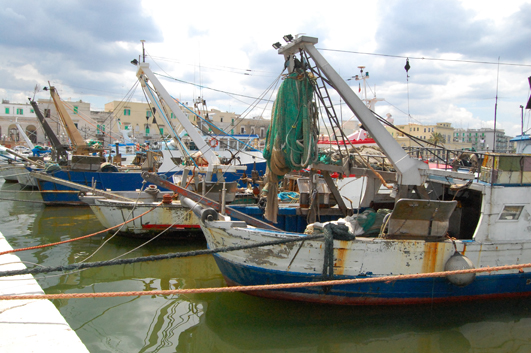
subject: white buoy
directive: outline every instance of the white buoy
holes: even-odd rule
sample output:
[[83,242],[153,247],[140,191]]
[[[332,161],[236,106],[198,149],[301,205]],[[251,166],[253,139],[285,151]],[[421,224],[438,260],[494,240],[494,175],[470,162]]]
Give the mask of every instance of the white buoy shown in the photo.
[[[475,268],[471,260],[465,256],[456,251],[450,258],[446,263],[444,269],[446,271],[452,271],[473,269]],[[465,274],[448,275],[447,278],[452,284],[463,287],[468,285],[474,281],[476,274],[474,273],[467,273]]]

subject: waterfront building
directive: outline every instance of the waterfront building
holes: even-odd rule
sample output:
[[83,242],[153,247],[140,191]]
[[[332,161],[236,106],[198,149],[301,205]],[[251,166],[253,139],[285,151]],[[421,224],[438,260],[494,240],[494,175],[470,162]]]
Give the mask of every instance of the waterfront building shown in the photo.
[[0,107],[0,138],[1,144],[11,148],[20,145],[25,145],[24,139],[21,135],[15,123],[18,122],[33,144],[45,144],[46,140],[41,126],[38,122],[32,107],[29,103],[12,103],[8,100],[2,100]]
[[[494,129],[490,128],[481,128],[479,129],[456,129],[454,133],[454,140],[465,143],[470,143],[476,151],[488,152],[492,152],[494,147],[495,135]],[[514,148],[510,142],[512,137],[505,135],[504,129],[496,129],[496,141],[495,152],[508,153],[512,152]]]

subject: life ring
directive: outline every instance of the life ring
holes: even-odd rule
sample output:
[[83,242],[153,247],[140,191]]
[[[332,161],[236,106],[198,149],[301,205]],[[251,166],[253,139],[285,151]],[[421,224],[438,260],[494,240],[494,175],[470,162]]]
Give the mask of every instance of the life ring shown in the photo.
[[136,146],[136,151],[140,151],[140,145],[138,143],[134,146]]
[[217,147],[219,143],[219,142],[216,138],[212,137],[209,141],[209,145],[213,148]]

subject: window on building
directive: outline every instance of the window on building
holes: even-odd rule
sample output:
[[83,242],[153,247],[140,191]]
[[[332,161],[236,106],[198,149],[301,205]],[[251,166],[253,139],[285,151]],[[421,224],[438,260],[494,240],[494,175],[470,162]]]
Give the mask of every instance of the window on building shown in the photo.
[[241,134],[245,134],[245,127],[241,127],[240,132]]
[[73,112],[76,116],[78,113],[78,106],[74,106]]
[[10,112],[10,108],[6,107],[5,110],[5,114],[9,114]]
[[46,118],[50,118],[51,114],[51,113],[50,109],[44,109],[44,117]]
[[21,108],[17,108],[16,113],[17,111],[17,115],[23,115],[23,109]]
[[150,124],[145,124],[145,135],[149,135],[150,131]]
[[152,111],[148,110],[146,112],[146,118],[148,118],[152,116]]
[[223,117],[220,117],[220,122],[223,123]]
[[170,116],[171,119],[175,119],[175,116],[173,112],[172,112]]
[[251,132],[250,133],[254,135],[255,133],[255,128],[253,127],[251,127]]
[[426,128],[424,128],[424,132],[426,132]]
[[35,113],[34,109],[32,107],[30,110],[31,113]]
[[234,119],[232,119],[231,124],[233,127],[234,125]]
[[165,129],[163,127],[159,127],[160,135],[162,136],[164,132],[163,130]]
[[131,110],[129,109],[124,109],[124,116],[130,116],[131,114]]
[[261,127],[260,130],[260,137],[263,138],[265,137],[265,128]]

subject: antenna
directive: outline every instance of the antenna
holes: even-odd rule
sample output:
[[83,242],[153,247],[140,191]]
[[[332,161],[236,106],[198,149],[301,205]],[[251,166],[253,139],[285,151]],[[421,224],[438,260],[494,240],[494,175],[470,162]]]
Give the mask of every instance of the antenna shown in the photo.
[[142,55],[142,62],[145,63],[145,50],[144,46],[145,40],[140,40],[140,41],[142,44],[142,50],[143,54]]
[[500,57],[498,57],[497,79],[496,92],[495,106],[494,119],[494,136],[493,147],[492,151],[495,152],[496,146],[496,127],[497,113],[497,109],[498,91],[499,71],[499,65]]

